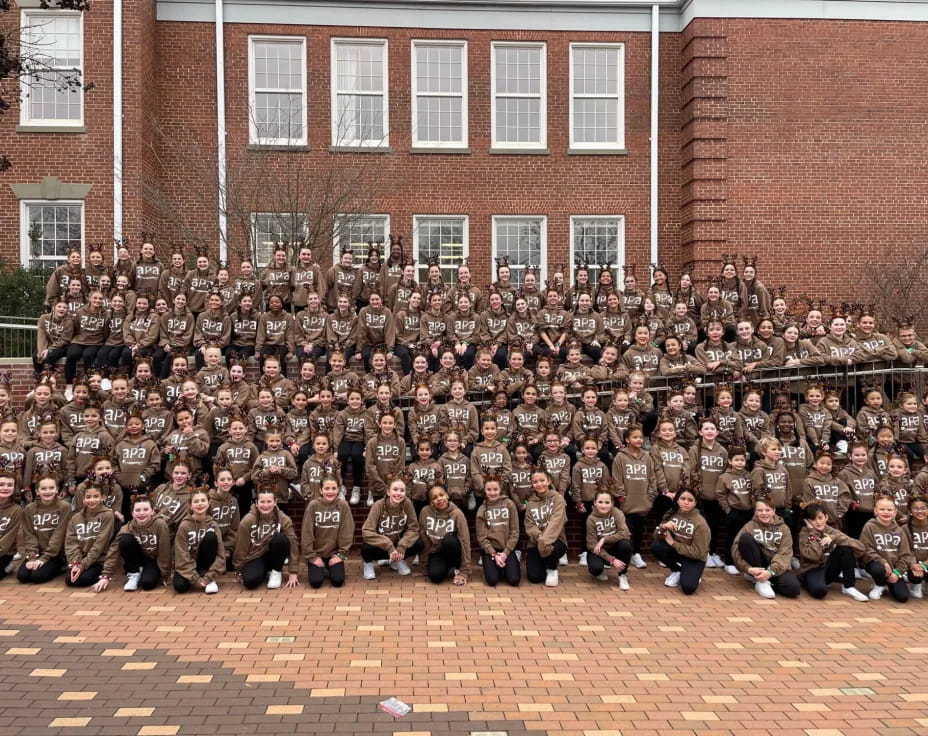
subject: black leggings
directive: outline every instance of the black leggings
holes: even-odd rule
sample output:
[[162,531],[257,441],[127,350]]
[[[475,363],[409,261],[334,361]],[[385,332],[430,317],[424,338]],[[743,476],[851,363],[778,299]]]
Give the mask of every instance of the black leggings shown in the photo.
[[[216,560],[218,553],[220,541],[218,535],[214,533],[206,533],[200,541],[196,558],[196,571],[198,575],[204,575],[212,566]],[[192,586],[192,581],[175,571],[173,579],[173,584],[174,588],[177,593],[185,593],[189,591]]]
[[484,579],[487,585],[494,587],[499,583],[501,579],[505,579],[507,584],[514,587],[519,585],[521,581],[521,571],[519,559],[513,550],[507,557],[505,565],[501,568],[492,557],[484,552],[482,555],[482,567]]
[[723,525],[724,515],[720,505],[716,499],[703,499],[701,503],[702,505],[702,511],[710,530],[709,555],[716,554],[720,541],[720,531]]
[[[380,547],[376,547],[364,541],[361,546],[360,553],[363,561],[368,563],[376,561],[389,559],[390,553]],[[415,543],[404,552],[404,559],[409,559],[420,553],[424,546],[421,539],[417,539]]]
[[103,564],[99,562],[90,565],[87,569],[83,570],[76,580],[72,582],[70,577],[70,573],[66,574],[65,584],[72,587],[89,587],[95,584],[99,579],[103,569]]
[[123,559],[124,567],[127,573],[136,572],[142,573],[138,584],[144,590],[153,590],[157,585],[161,577],[161,572],[156,560],[145,554],[136,538],[129,533],[121,537],[118,544],[119,552]]
[[323,567],[319,567],[311,562],[308,562],[308,577],[309,583],[312,588],[317,589],[321,587],[325,579],[325,574],[327,570],[332,586],[338,588],[343,586],[345,581],[345,566],[343,560],[333,565],[329,561],[331,555],[327,557],[323,557]]
[[[738,548],[740,554],[749,567],[769,568],[771,559],[757,540],[745,532],[738,539]],[[800,593],[800,584],[796,576],[790,569],[769,579],[775,593],[790,598],[798,597]]]
[[631,544],[632,554],[640,554],[645,530],[646,513],[628,513],[624,515],[631,534]]
[[68,350],[67,346],[62,348],[48,349],[44,360],[39,361],[37,355],[33,355],[33,363],[36,375],[40,373],[46,368],[54,368],[59,360],[66,357]]
[[131,349],[123,345],[115,346],[108,346],[104,345],[100,349],[97,354],[95,361],[95,368],[99,369],[108,368],[114,369],[119,368],[129,368],[132,364],[132,356]]
[[93,368],[98,352],[102,346],[96,345],[82,345],[73,343],[68,346],[66,357],[65,370],[65,378],[68,385],[72,384],[76,374],[78,362],[83,362],[85,372],[89,372]]
[[908,600],[909,594],[905,577],[901,575],[895,583],[888,583],[883,562],[872,561],[866,564],[865,570],[872,576],[874,585],[888,587],[892,596],[896,601],[904,603]]
[[65,569],[65,564],[63,558],[57,557],[49,560],[39,567],[33,570],[26,568],[26,561],[22,562],[17,572],[17,579],[23,583],[45,583],[57,576]]
[[346,467],[350,464],[352,471],[352,481],[354,486],[360,486],[364,477],[364,468],[365,464],[363,455],[365,447],[364,443],[360,441],[355,441],[343,440],[338,447],[338,459],[342,467]]
[[263,555],[245,563],[241,571],[243,587],[250,590],[255,589],[264,581],[271,570],[282,572],[284,561],[291,555],[290,540],[284,532],[278,532],[269,542],[267,551]]
[[456,534],[449,534],[442,539],[439,549],[430,554],[427,567],[427,573],[430,581],[437,584],[447,580],[452,571],[460,569],[462,561],[462,549],[460,540]]
[[[632,546],[630,540],[622,540],[609,546],[604,546],[604,551],[623,562],[627,566],[618,574],[623,575],[627,573],[628,567],[632,553]],[[607,566],[606,560],[592,551],[588,551],[587,558],[587,565],[589,573],[596,578],[603,573]]]
[[536,546],[529,547],[526,552],[526,574],[529,581],[536,584],[544,582],[547,572],[551,570],[557,570],[558,562],[561,556],[565,554],[567,550],[566,544],[560,540],[556,540],[552,546],[552,551],[545,557],[543,557]]
[[651,551],[654,557],[665,565],[672,572],[680,572],[680,589],[686,595],[691,595],[697,591],[705,566],[705,561],[687,557],[680,554],[664,540],[655,540],[651,546]]
[[851,548],[844,545],[839,545],[832,550],[824,565],[809,570],[805,573],[803,581],[810,595],[818,600],[825,597],[828,591],[828,586],[833,582],[841,581],[844,588],[851,588],[855,586],[855,557]]
[[732,551],[732,546],[738,534],[743,527],[753,516],[753,510],[743,510],[731,509],[725,517],[726,527],[726,541],[723,552],[723,559],[726,565],[733,565],[734,561]]

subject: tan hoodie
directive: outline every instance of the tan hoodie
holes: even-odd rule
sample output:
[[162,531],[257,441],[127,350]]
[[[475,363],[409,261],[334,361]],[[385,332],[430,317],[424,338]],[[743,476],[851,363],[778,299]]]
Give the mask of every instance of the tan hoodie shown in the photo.
[[321,498],[317,498],[309,503],[304,515],[301,539],[304,556],[309,564],[320,558],[326,562],[333,554],[348,555],[353,539],[355,526],[350,505],[343,499],[337,496],[331,503]]
[[[669,512],[663,517],[661,524],[669,522],[674,523],[673,535],[675,542],[673,549],[680,555],[698,561],[706,561],[708,554],[711,534],[707,522],[700,512],[694,508],[689,513],[678,510],[674,512]],[[664,540],[664,532],[658,528],[655,532],[654,539],[659,540]]]
[[731,549],[735,565],[741,573],[746,573],[750,565],[741,556],[738,544],[741,536],[747,534],[756,540],[770,560],[768,567],[775,577],[791,569],[793,540],[791,532],[780,516],[775,515],[769,524],[761,523],[755,515],[741,530],[733,541]]
[[392,505],[388,499],[383,498],[376,501],[370,511],[362,527],[362,542],[390,553],[394,551],[404,554],[419,538],[419,524],[412,501],[406,498],[397,506]]
[[47,504],[38,499],[27,505],[23,512],[18,550],[23,560],[38,559],[42,565],[54,558],[62,556],[71,508],[67,501],[56,498]]
[[894,520],[888,525],[883,524],[875,518],[867,522],[863,528],[859,539],[864,548],[863,557],[863,563],[877,562],[881,564],[885,562],[902,573],[907,572],[914,561],[908,533]]
[[461,566],[458,573],[466,577],[470,575],[471,565],[470,534],[466,518],[463,513],[453,502],[449,501],[446,509],[441,512],[430,505],[426,506],[421,510],[419,518],[420,537],[424,546],[423,556],[426,563],[431,555],[438,551],[443,539],[450,534],[456,535],[460,541],[461,549]]
[[279,532],[285,533],[290,542],[290,551],[283,572],[296,574],[299,567],[299,544],[291,518],[277,508],[269,515],[262,515],[254,505],[251,510],[241,521],[235,547],[233,565],[239,573],[246,563],[262,556],[267,552],[271,539]]
[[[804,525],[798,535],[798,542],[800,566],[797,574],[802,577],[810,570],[825,565],[831,553],[839,546],[846,546],[852,549],[856,558],[860,558],[864,552],[863,544],[831,526],[827,525],[823,532],[819,532]],[[826,546],[822,546],[820,540],[827,535],[831,540]]]
[[604,516],[595,511],[587,518],[585,531],[586,535],[585,541],[587,550],[592,551],[600,540],[604,540],[603,547],[599,554],[610,566],[614,558],[606,548],[623,540],[630,540],[631,536],[623,512],[617,508],[613,507],[608,515]]
[[495,501],[486,500],[477,511],[476,518],[476,537],[479,548],[484,553],[491,556],[498,552],[505,552],[507,556],[513,553],[518,543],[520,532],[518,514],[515,503],[510,499],[502,496]]
[[166,579],[170,572],[172,552],[170,534],[167,524],[162,518],[153,517],[150,521],[143,525],[133,520],[121,527],[109,548],[104,565],[103,575],[112,577],[118,565],[122,563],[119,547],[120,538],[125,535],[133,535],[138,542],[144,554],[157,561],[162,577]]
[[526,503],[524,520],[526,536],[530,547],[536,547],[543,558],[551,554],[554,543],[559,540],[567,544],[565,529],[567,516],[565,500],[562,496],[550,490],[543,497],[533,492]]
[[[222,540],[222,532],[214,518],[208,515],[205,519],[199,520],[191,514],[181,521],[176,534],[174,546],[174,560],[176,572],[193,584],[199,583],[201,579],[208,583],[214,581],[226,571],[226,550]],[[201,575],[197,572],[196,561],[200,543],[207,534],[215,534],[219,543],[217,555],[210,569]]]
[[115,516],[111,510],[102,504],[92,512],[86,507],[70,516],[65,541],[65,553],[69,565],[80,564],[82,570],[86,570],[95,563],[102,562],[113,534]]

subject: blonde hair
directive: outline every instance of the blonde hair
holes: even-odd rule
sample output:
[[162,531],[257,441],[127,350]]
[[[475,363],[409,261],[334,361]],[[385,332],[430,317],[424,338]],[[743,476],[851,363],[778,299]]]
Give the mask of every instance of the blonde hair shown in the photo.
[[782,450],[782,444],[779,439],[767,436],[761,439],[757,445],[757,451],[762,456],[766,455],[767,451],[774,448]]

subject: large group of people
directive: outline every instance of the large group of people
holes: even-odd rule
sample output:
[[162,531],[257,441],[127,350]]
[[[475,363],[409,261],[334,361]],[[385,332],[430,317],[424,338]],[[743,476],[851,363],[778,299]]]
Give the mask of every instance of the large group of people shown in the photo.
[[[147,238],[136,261],[124,247],[110,266],[99,248],[71,252],[47,283],[47,312],[39,320],[34,382],[23,404],[14,406],[12,386],[0,383],[0,576],[14,572],[22,583],[43,583],[63,573],[67,584],[105,590],[119,569],[127,574],[124,590],[151,589],[161,583],[215,594],[221,575],[233,570],[246,588],[298,586],[303,563],[311,586],[345,584],[345,561],[357,550],[364,580],[376,578],[378,563],[404,576],[419,566],[432,582],[464,585],[471,576],[471,530],[485,584],[521,584],[523,563],[528,582],[555,586],[571,552],[592,577],[629,589],[630,570],[647,567],[647,553],[668,570],[665,585],[693,594],[708,567],[747,579],[762,597],[825,596],[833,582],[854,600],[921,598],[928,554],[927,396],[873,382],[823,385],[814,372],[881,361],[912,368],[928,361],[910,319],[899,321],[892,335],[879,331],[873,307],[843,304],[831,307],[769,291],[757,279],[756,261],[729,256],[703,291],[685,271],[675,286],[659,265],[640,286],[633,269],[576,263],[571,280],[558,268],[542,289],[535,269],[524,267],[517,287],[508,262],[498,261],[494,283],[481,290],[463,263],[448,284],[438,263],[428,263],[424,284],[397,240],[386,259],[373,243],[360,266],[349,249],[324,271],[309,247],[280,245],[260,275],[247,259],[233,271],[199,250],[192,269],[180,250],[163,266]],[[783,391],[766,392],[750,381],[768,368],[796,376]],[[569,550],[566,520],[575,513],[581,520],[581,547]],[[357,548],[352,505],[369,507]],[[656,375],[675,379],[657,401],[649,386]],[[858,589],[860,578],[873,581],[868,596]]]

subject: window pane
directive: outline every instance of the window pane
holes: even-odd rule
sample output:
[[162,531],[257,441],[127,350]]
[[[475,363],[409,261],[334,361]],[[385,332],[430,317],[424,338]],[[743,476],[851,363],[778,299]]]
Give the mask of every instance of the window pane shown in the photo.
[[496,55],[496,92],[506,94],[540,94],[541,80],[541,48],[534,48],[503,46],[495,49]]
[[[82,230],[81,217],[82,205],[78,204],[65,205],[37,204],[27,206],[26,215],[29,226],[27,235],[30,239],[28,245],[31,257],[31,264],[43,263],[49,265],[59,265],[64,263],[68,249],[73,247],[82,248]],[[36,242],[31,241],[31,236],[37,232],[39,237]]]
[[575,267],[576,262],[588,263],[592,270],[598,271],[598,267],[608,262],[614,266],[622,265],[619,261],[619,221],[615,219],[575,219],[573,225],[574,263],[571,268]]
[[292,213],[254,213],[253,218],[252,243],[256,261],[255,266],[261,268],[266,267],[271,260],[275,245],[279,242],[287,242],[292,243],[300,240],[306,235],[307,227],[305,215]]
[[353,44],[339,43],[335,45],[336,61],[336,78],[337,90],[343,92],[383,92],[383,45],[369,44]]
[[417,88],[420,93],[460,94],[462,90],[462,61],[463,49],[459,47],[441,46],[426,46],[418,46],[416,50],[417,64]]
[[540,141],[540,100],[536,98],[501,98],[497,100],[496,131],[496,141],[501,142],[535,142]]
[[614,48],[585,48],[581,47],[573,49],[574,57],[574,88],[575,94],[608,95],[616,95],[618,91],[617,78],[618,56],[618,50]]
[[496,258],[502,258],[508,255],[513,284],[522,285],[525,265],[541,266],[542,258],[542,220],[538,218],[511,219],[506,218],[495,220],[496,250]]
[[419,269],[419,280],[427,281],[429,258],[438,257],[445,283],[453,283],[457,278],[456,269],[463,260],[465,251],[464,232],[464,218],[419,218],[416,222],[416,241]]
[[618,102],[614,99],[576,99],[574,106],[574,140],[579,143],[608,143],[617,141]]
[[267,139],[301,139],[303,135],[302,118],[302,95],[291,93],[255,93],[255,124],[257,137]]
[[337,110],[339,126],[339,143],[355,141],[381,141],[384,137],[383,100],[382,95],[345,95],[339,94],[337,100]]
[[418,140],[423,141],[448,142],[460,141],[463,135],[462,128],[462,98],[424,97],[418,100],[417,107],[417,132]]
[[342,217],[336,220],[335,239],[339,250],[349,243],[355,255],[355,263],[359,264],[367,259],[369,243],[385,244],[387,237],[387,218],[382,216],[355,216],[353,217]]
[[25,16],[22,31],[22,41],[25,55],[33,61],[25,66],[23,80],[23,94],[26,102],[24,113],[30,120],[69,121],[82,119],[82,48],[80,18],[76,16],[51,15],[44,13],[30,13]]

